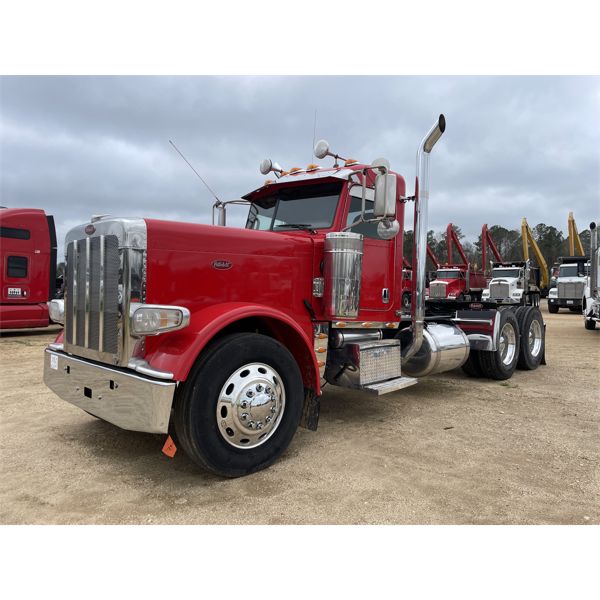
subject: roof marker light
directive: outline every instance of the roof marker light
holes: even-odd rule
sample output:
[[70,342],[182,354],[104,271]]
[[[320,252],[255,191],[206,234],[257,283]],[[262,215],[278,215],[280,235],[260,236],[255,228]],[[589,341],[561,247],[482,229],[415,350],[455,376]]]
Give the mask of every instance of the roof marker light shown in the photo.
[[302,168],[300,167],[292,167],[289,172],[290,174],[294,174],[298,173],[302,171]]
[[310,172],[315,171],[320,169],[320,166],[316,164],[309,164],[306,169],[307,172]]
[[349,166],[353,165],[358,164],[359,161],[355,159],[349,158],[350,159],[346,159],[345,164],[346,167]]

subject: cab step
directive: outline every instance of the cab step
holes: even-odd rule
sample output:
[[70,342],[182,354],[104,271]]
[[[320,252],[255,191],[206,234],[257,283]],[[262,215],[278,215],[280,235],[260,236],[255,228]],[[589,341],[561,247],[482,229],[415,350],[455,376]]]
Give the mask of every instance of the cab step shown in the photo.
[[401,377],[381,382],[375,383],[364,386],[362,389],[367,392],[378,396],[397,391],[414,385],[418,382],[417,378],[407,377]]

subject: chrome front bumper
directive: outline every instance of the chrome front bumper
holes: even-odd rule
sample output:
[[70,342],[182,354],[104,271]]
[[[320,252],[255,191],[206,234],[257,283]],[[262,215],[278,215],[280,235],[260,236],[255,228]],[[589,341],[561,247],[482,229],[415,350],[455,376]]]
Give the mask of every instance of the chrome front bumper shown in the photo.
[[44,365],[44,383],[59,397],[100,418],[128,430],[156,433],[167,433],[171,409],[176,385],[175,382],[160,381],[70,356],[62,352],[46,349]]

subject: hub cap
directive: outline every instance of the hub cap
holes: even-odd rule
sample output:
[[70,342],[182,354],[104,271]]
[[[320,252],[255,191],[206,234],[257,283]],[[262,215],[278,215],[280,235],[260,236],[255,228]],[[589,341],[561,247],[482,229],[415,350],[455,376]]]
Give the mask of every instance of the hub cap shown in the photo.
[[507,366],[511,365],[515,355],[516,347],[516,333],[512,323],[505,323],[501,331],[499,345],[500,356],[503,364]]
[[227,442],[237,448],[247,449],[259,446],[270,438],[278,427],[285,408],[285,390],[280,376],[271,366],[261,363],[252,363],[240,367],[227,379],[220,393],[216,411],[216,417],[220,433]]
[[541,351],[542,343],[542,329],[540,324],[538,320],[533,320],[531,323],[528,334],[528,342],[530,353],[533,357],[537,357]]

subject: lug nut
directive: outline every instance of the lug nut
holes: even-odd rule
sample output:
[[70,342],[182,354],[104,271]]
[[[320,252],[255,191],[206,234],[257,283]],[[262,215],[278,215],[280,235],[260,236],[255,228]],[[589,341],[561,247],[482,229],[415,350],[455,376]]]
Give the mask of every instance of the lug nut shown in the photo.
[[254,421],[250,421],[248,424],[248,425],[250,429],[254,429],[255,426],[255,422]]
[[241,407],[242,409],[246,409],[248,406],[247,400],[246,402],[245,400],[241,402]]
[[241,418],[240,416],[241,420],[245,421],[247,420],[249,415],[246,413],[242,413]]
[[270,395],[272,393],[272,389],[271,388],[267,386],[265,389],[265,392]]
[[260,393],[261,392],[263,391],[263,386],[259,384],[256,387],[256,391]]
[[252,398],[254,396],[254,392],[252,390],[248,390],[246,393],[246,395],[248,398]]
[[266,423],[270,423],[272,419],[272,417],[271,416],[267,416],[265,419]]
[[259,420],[256,424],[257,429],[262,429],[263,425],[264,424],[260,421]]
[[271,408],[271,413],[275,413],[277,409],[275,408],[277,407],[273,406]]

